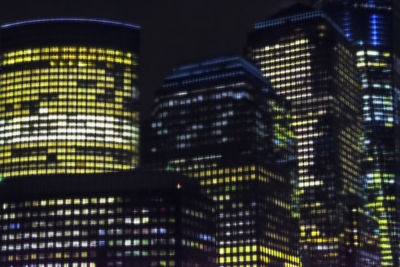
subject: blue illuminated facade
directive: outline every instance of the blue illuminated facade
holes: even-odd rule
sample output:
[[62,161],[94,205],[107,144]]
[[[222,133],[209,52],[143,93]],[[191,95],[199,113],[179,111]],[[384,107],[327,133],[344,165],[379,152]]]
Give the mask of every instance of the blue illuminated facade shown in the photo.
[[398,7],[394,0],[371,0],[341,1],[327,0],[318,2],[317,6],[323,9],[341,26],[347,37],[356,47],[357,59],[357,66],[359,70],[364,91],[363,98],[364,137],[363,177],[369,209],[379,218],[379,245],[381,253],[381,266],[399,266],[399,218],[398,214],[399,200],[399,170],[398,166],[399,156],[398,150],[399,122],[398,118],[399,106],[399,72],[398,55],[396,55],[395,34],[395,14]]
[[359,45],[386,46],[391,46],[393,37],[392,33],[393,29],[392,20],[392,0],[346,0],[342,1],[330,0],[325,1],[320,1],[317,5],[317,7],[322,7],[326,13],[328,13],[342,29],[349,40]]

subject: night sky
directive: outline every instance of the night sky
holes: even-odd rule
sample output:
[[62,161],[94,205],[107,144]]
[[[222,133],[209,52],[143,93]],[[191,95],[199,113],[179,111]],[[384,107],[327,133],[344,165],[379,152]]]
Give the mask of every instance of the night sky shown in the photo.
[[[76,17],[105,18],[138,24],[142,27],[141,44],[141,60],[140,86],[142,94],[142,105],[143,117],[147,117],[151,109],[153,92],[160,87],[163,76],[169,73],[174,66],[204,58],[221,55],[242,54],[245,43],[246,34],[254,22],[264,18],[295,2],[291,0],[238,0],[234,1],[220,0],[145,0],[139,1],[129,0],[1,0],[0,17],[0,23],[36,18],[61,17]],[[298,2],[308,3],[306,0]]]

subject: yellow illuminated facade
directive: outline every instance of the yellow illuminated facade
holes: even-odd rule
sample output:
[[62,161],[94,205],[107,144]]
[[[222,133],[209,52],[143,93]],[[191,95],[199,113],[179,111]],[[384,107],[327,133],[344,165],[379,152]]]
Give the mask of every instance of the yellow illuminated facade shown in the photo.
[[[170,161],[169,166],[173,169],[199,181],[205,192],[210,195],[217,204],[218,221],[217,236],[217,262],[218,266],[241,267],[279,266],[294,267],[301,266],[300,258],[294,245],[296,241],[294,236],[288,233],[295,231],[296,225],[290,225],[291,228],[282,229],[281,225],[288,225],[286,220],[291,212],[291,203],[283,201],[272,192],[277,189],[287,190],[287,179],[272,171],[264,166],[256,165],[238,165],[234,167],[222,167],[212,161],[216,158],[212,155],[193,159],[197,163],[192,165],[185,159]],[[272,213],[281,214],[282,218],[271,216],[271,209],[275,209]],[[250,195],[260,195],[263,200],[258,200]]]
[[[376,266],[376,247],[359,245],[360,241],[355,239],[353,233],[362,231],[368,235],[373,235],[373,229],[360,229],[359,225],[354,225],[351,218],[352,210],[363,207],[361,183],[360,179],[361,139],[361,109],[362,89],[357,79],[356,56],[350,45],[341,34],[321,13],[311,11],[288,16],[287,20],[278,18],[264,21],[256,24],[255,29],[249,36],[249,56],[254,64],[260,68],[264,75],[268,77],[277,94],[284,96],[291,103],[293,132],[297,138],[299,203],[300,213],[300,239],[304,266]],[[361,223],[365,228],[367,216],[361,216],[359,220],[365,220]],[[352,257],[344,252],[350,250]],[[358,265],[361,261],[365,265]]]
[[138,97],[137,78],[137,54],[126,51],[88,46],[45,46],[26,49],[5,51],[1,55],[0,82],[0,174],[3,178],[30,175],[53,174],[70,174],[104,172],[127,170],[136,167],[138,162],[139,116],[136,102]]

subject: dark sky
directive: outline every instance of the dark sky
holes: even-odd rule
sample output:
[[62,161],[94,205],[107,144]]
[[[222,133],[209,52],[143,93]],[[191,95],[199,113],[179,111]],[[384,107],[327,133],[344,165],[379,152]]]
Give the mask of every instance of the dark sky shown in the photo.
[[[27,19],[49,17],[91,17],[112,19],[139,24],[142,28],[141,59],[141,72],[142,110],[145,118],[151,109],[153,91],[161,85],[163,76],[169,73],[173,67],[179,64],[208,57],[221,55],[242,54],[245,43],[246,33],[254,22],[264,18],[295,2],[295,0],[190,0],[80,0],[1,0],[0,23],[10,22]],[[299,1],[307,4],[307,0]]]

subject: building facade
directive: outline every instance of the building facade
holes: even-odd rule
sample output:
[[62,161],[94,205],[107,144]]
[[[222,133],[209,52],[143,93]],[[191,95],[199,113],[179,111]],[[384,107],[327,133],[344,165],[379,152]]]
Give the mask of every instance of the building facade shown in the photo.
[[171,75],[165,78],[162,88],[156,92],[154,108],[145,151],[144,162],[154,167],[178,171],[199,182],[204,192],[217,202],[216,236],[217,242],[217,266],[300,266],[298,251],[298,215],[295,211],[296,199],[294,178],[295,170],[294,137],[289,124],[290,114],[283,100],[277,97],[270,89],[270,85],[255,67],[239,57],[221,57],[177,67]]
[[32,175],[89,173],[127,170],[136,167],[138,163],[138,152],[139,127],[137,74],[139,50],[139,26],[108,21],[85,19],[43,19],[2,25],[0,31],[0,172],[2,178]]
[[399,172],[398,164],[399,160],[399,121],[398,117],[399,107],[399,68],[395,66],[398,59],[398,52],[395,44],[398,40],[395,25],[400,26],[395,19],[396,10],[395,1],[390,0],[378,1],[319,1],[316,6],[326,11],[345,32],[347,38],[356,46],[357,64],[361,76],[363,89],[363,119],[364,135],[363,176],[368,198],[368,206],[379,219],[381,257],[383,266],[398,266],[400,262],[398,213],[399,201],[399,190],[398,186]]
[[376,230],[378,227],[378,219],[372,215],[370,211],[358,205],[356,206],[350,207],[348,217],[346,229],[348,229],[348,246],[352,253],[349,253],[349,260],[346,264],[350,266],[362,267],[367,266],[381,266],[380,257],[378,248],[379,244],[379,234]]
[[215,266],[215,224],[214,219],[215,203],[201,194],[199,186],[186,178],[174,173],[159,173],[143,171],[133,171],[114,174],[55,175],[6,179],[0,183],[0,266],[58,267],[133,266],[167,266],[190,267]]
[[362,93],[357,74],[355,53],[341,30],[323,13],[301,5],[295,5],[270,18],[255,24],[253,31],[248,34],[248,57],[270,81],[277,94],[286,98],[291,105],[293,131],[297,139],[299,198],[302,258],[304,266],[376,266],[371,259],[369,265],[359,264],[364,259],[356,258],[357,251],[367,250],[366,254],[371,255],[372,259],[376,257],[375,252],[352,238],[354,227],[351,219],[353,211],[364,207],[360,174],[361,100]]

